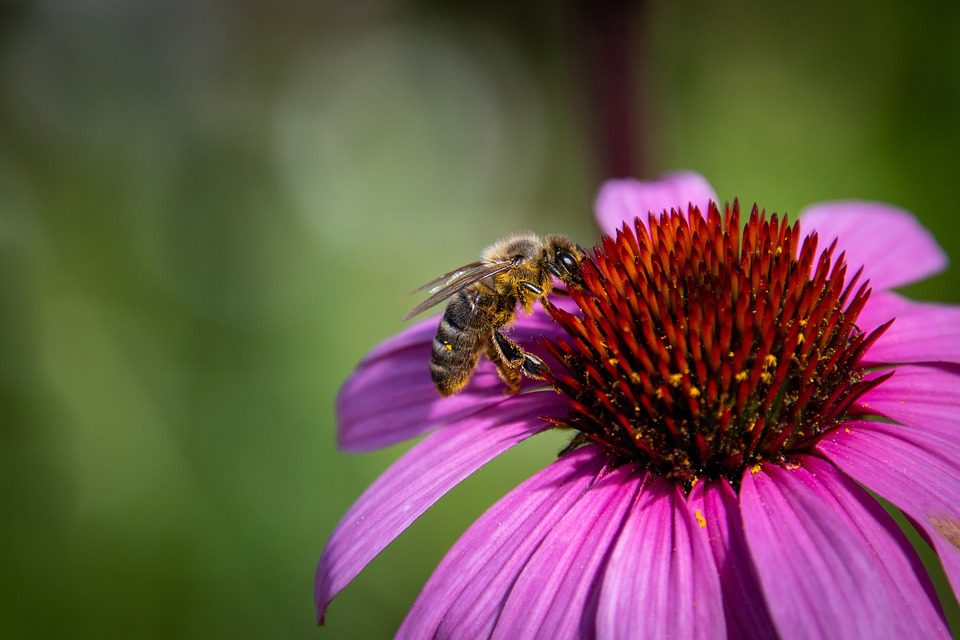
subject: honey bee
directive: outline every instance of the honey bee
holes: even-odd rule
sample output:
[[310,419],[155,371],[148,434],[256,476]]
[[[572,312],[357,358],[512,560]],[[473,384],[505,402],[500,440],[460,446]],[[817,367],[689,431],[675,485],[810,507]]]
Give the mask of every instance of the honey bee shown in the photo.
[[541,379],[548,368],[540,358],[526,351],[502,331],[515,320],[518,306],[529,315],[537,299],[544,299],[553,289],[553,275],[569,287],[582,284],[580,268],[586,252],[562,235],[548,235],[544,240],[529,232],[521,232],[502,239],[486,248],[478,261],[462,266],[427,283],[417,290],[428,290],[431,295],[407,315],[407,320],[444,300],[449,300],[433,341],[430,368],[432,378],[441,396],[452,396],[468,382],[482,352],[493,362],[509,393],[517,393],[523,375]]

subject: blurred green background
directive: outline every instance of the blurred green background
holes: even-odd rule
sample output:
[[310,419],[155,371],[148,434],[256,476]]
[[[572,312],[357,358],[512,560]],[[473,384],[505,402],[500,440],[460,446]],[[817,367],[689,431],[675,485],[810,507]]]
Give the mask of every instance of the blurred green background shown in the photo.
[[[567,233],[586,245],[597,240],[590,202],[611,165],[595,143],[606,79],[614,78],[635,102],[633,166],[648,177],[677,167],[698,170],[721,194],[792,213],[817,200],[855,197],[893,202],[917,213],[956,261],[960,258],[956,189],[960,159],[960,4],[879,2],[846,10],[830,2],[731,4],[659,1],[617,9],[608,4],[403,2],[49,0],[2,3],[0,10],[0,487],[0,637],[208,638],[389,637],[445,549],[487,505],[556,454],[561,441],[546,436],[521,446],[457,488],[375,561],[331,606],[326,628],[315,627],[311,587],[316,558],[341,514],[407,444],[364,456],[335,451],[333,396],[358,359],[378,341],[402,329],[414,286],[474,257],[482,246],[516,229]],[[960,302],[957,268],[910,289],[914,296]],[[605,10],[623,19],[595,20]]]

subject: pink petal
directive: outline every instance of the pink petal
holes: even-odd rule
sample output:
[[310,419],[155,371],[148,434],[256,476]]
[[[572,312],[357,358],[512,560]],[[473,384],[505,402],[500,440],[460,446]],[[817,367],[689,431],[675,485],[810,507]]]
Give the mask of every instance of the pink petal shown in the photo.
[[[608,461],[599,447],[591,446],[580,449],[559,459],[504,497],[475,522],[448,553],[433,574],[404,620],[396,638],[469,637],[487,637],[491,634],[504,600],[525,563],[554,525],[589,488]],[[437,631],[442,621],[442,632]]]
[[956,456],[932,454],[929,447],[918,446],[916,430],[910,439],[898,437],[895,431],[872,422],[850,424],[847,429],[837,429],[819,442],[816,448],[851,477],[904,511],[925,533],[940,558],[955,595],[960,596],[960,470]]
[[615,544],[604,575],[597,618],[597,636],[609,638],[716,638],[725,636],[725,623],[720,585],[706,533],[690,508],[680,488],[665,479],[655,479],[646,486],[623,524],[622,531]]
[[[338,443],[342,449],[350,451],[365,451],[393,444],[484,410],[505,400],[504,387],[493,366],[483,357],[469,384],[458,394],[444,399],[438,394],[429,374],[432,341],[439,323],[439,315],[420,322],[382,343],[367,355],[341,389],[337,399]],[[534,342],[537,337],[555,335],[559,330],[546,313],[537,308],[534,313],[519,320],[509,333],[521,344],[537,352]]]
[[331,599],[345,586],[383,549],[433,503],[454,486],[488,461],[519,442],[547,427],[537,416],[561,410],[561,400],[552,394],[537,394],[515,398],[498,409],[439,431],[429,436],[393,464],[354,504],[338,525],[327,544],[319,562],[316,579],[316,602],[320,619]]
[[893,318],[894,322],[879,338],[863,357],[863,363],[870,364],[936,362],[949,362],[960,363],[960,306],[914,302],[892,293],[882,293],[874,292],[856,322],[863,331],[869,331]]
[[836,237],[839,241],[836,255],[845,250],[850,274],[864,265],[864,274],[876,290],[888,289],[920,280],[943,270],[948,262],[946,256],[930,232],[922,226],[912,214],[904,210],[887,204],[857,201],[838,201],[812,205],[800,213],[801,228],[806,233],[816,230],[819,234],[821,247],[827,247]]
[[595,616],[603,569],[611,548],[646,476],[639,473],[632,464],[614,470],[600,480],[553,528],[532,556],[513,586],[498,621],[492,637],[509,639],[535,637],[557,639],[591,637],[595,635]]
[[945,440],[956,442],[960,439],[960,366],[950,369],[934,365],[930,366],[897,366],[893,376],[861,397],[857,404],[859,409],[870,414],[884,416],[908,427],[936,435]]
[[922,637],[949,636],[936,592],[921,560],[901,529],[879,503],[851,479],[829,462],[812,456],[804,459],[804,467],[810,474],[809,480],[815,480],[823,490],[820,495],[832,500],[836,509],[854,529],[858,529],[869,542],[873,552],[872,562],[882,571],[881,580],[885,581],[899,610],[894,613],[910,625],[914,633]]
[[775,638],[775,631],[746,541],[738,497],[726,480],[697,483],[691,493],[690,508],[703,519],[710,544],[723,595],[723,602],[728,638]]
[[625,221],[631,224],[637,216],[646,222],[649,212],[658,214],[665,210],[676,209],[686,212],[691,203],[696,206],[706,215],[708,202],[717,200],[716,193],[704,177],[692,172],[683,171],[667,174],[655,181],[642,181],[632,178],[609,180],[602,187],[595,202],[596,217],[601,228],[605,233],[612,235],[620,228]]
[[746,472],[740,496],[748,542],[776,627],[783,638],[819,637],[910,638],[950,637],[935,603],[935,596],[916,555],[894,522],[873,498],[829,464],[806,456],[801,467],[787,469],[767,463],[760,473]]

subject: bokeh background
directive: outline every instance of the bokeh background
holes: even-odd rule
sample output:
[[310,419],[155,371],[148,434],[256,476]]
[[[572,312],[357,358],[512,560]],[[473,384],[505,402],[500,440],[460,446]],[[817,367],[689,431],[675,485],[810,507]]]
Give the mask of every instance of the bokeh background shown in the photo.
[[[389,637],[445,549],[487,505],[555,455],[562,441],[545,437],[527,443],[471,478],[422,518],[336,599],[324,628],[315,627],[311,581],[321,547],[350,502],[409,445],[360,456],[335,451],[333,402],[338,386],[366,350],[403,327],[414,286],[475,257],[482,246],[516,229],[566,233],[586,245],[597,239],[590,203],[603,178],[622,171],[650,176],[679,167],[706,174],[721,194],[794,214],[813,201],[853,197],[893,202],[915,212],[960,262],[957,187],[960,159],[960,3],[878,1],[856,9],[823,0],[795,3],[604,2],[253,1],[41,0],[0,3],[0,619],[1,637],[242,638]],[[915,297],[960,302],[957,268],[908,290]]]

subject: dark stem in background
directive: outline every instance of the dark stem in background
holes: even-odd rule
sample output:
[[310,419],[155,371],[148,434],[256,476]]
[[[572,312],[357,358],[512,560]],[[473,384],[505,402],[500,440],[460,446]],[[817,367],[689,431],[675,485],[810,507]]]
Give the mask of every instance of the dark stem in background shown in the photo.
[[638,22],[643,3],[618,0],[578,0],[576,22],[580,30],[578,63],[584,94],[583,104],[589,134],[598,166],[602,172],[601,178],[608,178],[645,175],[646,163],[645,150],[645,112],[638,97],[637,82],[642,63],[640,42],[641,26]]

